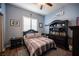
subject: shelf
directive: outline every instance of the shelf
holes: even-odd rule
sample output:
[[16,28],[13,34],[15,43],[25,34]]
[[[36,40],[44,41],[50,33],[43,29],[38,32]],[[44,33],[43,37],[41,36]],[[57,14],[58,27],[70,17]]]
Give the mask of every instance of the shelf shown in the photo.
[[50,24],[49,30],[50,38],[55,39],[53,40],[57,43],[55,44],[58,44],[62,46],[66,48],[64,49],[68,49],[68,21],[66,20],[67,21],[56,20]]

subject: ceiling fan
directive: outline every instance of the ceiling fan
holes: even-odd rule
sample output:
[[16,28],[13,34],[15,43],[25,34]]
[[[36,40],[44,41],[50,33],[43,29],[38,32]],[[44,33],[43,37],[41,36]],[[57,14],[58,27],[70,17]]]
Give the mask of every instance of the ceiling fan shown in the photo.
[[[47,4],[50,8],[51,7],[54,5],[52,3],[45,3],[46,6]],[[42,11],[44,4],[41,4],[40,8]]]

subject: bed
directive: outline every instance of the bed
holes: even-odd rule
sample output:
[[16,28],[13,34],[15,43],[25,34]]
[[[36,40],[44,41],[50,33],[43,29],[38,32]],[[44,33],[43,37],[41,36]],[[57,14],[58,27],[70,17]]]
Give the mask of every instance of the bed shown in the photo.
[[56,46],[55,42],[51,39],[44,37],[39,33],[38,32],[33,30],[29,30],[29,31],[24,32],[24,42],[29,52],[30,56],[39,56],[43,54],[45,52],[53,48],[56,48]]

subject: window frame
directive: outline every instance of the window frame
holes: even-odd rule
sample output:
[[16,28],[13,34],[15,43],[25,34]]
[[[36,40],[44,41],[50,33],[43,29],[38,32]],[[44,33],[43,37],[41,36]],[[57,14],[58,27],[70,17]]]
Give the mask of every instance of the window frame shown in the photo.
[[38,20],[39,19],[30,17],[26,16],[23,16],[23,31],[27,31],[29,30],[25,30],[24,27],[24,17],[30,19],[30,29],[36,30],[32,28],[33,26],[32,27],[32,23],[33,25],[32,20],[37,20],[37,24],[36,31],[38,31]]

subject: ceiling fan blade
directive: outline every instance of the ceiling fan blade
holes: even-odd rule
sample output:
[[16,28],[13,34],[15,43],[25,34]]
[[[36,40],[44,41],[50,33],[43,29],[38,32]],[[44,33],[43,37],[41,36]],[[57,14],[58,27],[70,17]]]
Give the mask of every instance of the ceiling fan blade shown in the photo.
[[46,3],[47,5],[52,6],[54,6],[50,3]]

